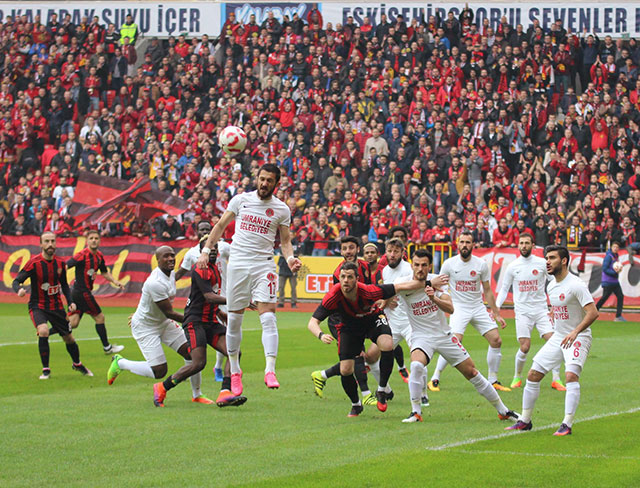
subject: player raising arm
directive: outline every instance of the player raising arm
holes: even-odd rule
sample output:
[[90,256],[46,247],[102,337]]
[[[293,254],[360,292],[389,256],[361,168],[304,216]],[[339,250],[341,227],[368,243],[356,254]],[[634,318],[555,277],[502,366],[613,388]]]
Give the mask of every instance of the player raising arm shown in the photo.
[[559,436],[571,435],[574,417],[580,400],[580,387],[579,378],[586,361],[592,342],[591,325],[599,316],[593,298],[584,282],[568,271],[570,257],[566,247],[552,245],[545,249],[547,272],[553,276],[547,291],[552,308],[552,312],[555,324],[555,330],[552,336],[535,355],[523,393],[523,411],[519,421],[506,430],[531,430],[532,426],[531,418],[535,404],[540,392],[540,382],[549,371],[558,366],[564,361],[566,386],[564,419],[554,435]]
[[278,274],[273,256],[276,234],[279,230],[282,254],[293,273],[297,272],[303,263],[293,255],[290,231],[290,209],[285,203],[272,195],[280,182],[280,169],[273,164],[267,163],[260,168],[256,182],[257,190],[236,195],[231,200],[226,211],[211,232],[197,264],[200,269],[205,269],[208,265],[210,249],[218,242],[228,224],[235,219],[235,231],[232,241],[228,267],[227,305],[229,310],[226,338],[231,372],[231,388],[234,395],[239,396],[243,393],[242,376],[239,360],[239,354],[242,337],[242,324],[244,311],[253,299],[256,304],[263,332],[262,339],[266,362],[264,382],[268,388],[280,388],[275,373],[275,367],[279,340],[275,313],[278,287]]
[[338,330],[338,344],[342,385],[353,406],[348,416],[356,417],[364,410],[358,395],[354,371],[355,358],[363,350],[365,338],[369,339],[377,345],[381,352],[380,367],[380,382],[376,393],[378,409],[383,413],[387,408],[388,380],[393,368],[393,342],[391,330],[384,314],[375,304],[378,300],[391,298],[399,291],[423,288],[425,282],[413,281],[397,285],[366,285],[358,282],[358,267],[355,263],[345,262],[340,271],[340,283],[333,286],[309,320],[308,329],[316,337],[326,344],[333,342],[333,337],[322,332],[319,324],[334,312],[339,312],[342,318],[342,323]]
[[445,313],[454,313],[454,307],[446,285],[436,291],[438,277],[429,273],[432,263],[432,254],[424,249],[418,249],[413,256],[412,265],[412,275],[399,278],[393,283],[397,286],[412,279],[426,282],[427,288],[398,293],[402,308],[406,311],[412,331],[411,338],[411,370],[409,380],[409,389],[412,408],[412,412],[403,422],[422,422],[421,409],[421,399],[424,383],[425,367],[436,352],[454,367],[458,369],[483,397],[495,407],[501,420],[512,418],[517,419],[517,415],[506,407],[495,390],[489,382],[476,368],[471,358],[458,338],[452,334],[446,320]]

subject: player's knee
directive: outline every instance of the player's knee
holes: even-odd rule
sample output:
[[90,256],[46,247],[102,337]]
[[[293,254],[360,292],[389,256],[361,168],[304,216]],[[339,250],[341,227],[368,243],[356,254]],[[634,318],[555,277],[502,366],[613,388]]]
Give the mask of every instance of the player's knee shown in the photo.
[[471,364],[471,365],[465,368],[462,372],[463,376],[468,380],[470,380],[476,377],[479,373],[479,372],[475,366],[475,365]]
[[529,352],[530,348],[530,344],[526,343],[524,343],[520,345],[520,349],[522,353],[526,354]]
[[565,376],[566,383],[578,382],[579,380],[579,376],[576,374],[572,372],[567,372],[566,371]]
[[61,337],[66,344],[71,344],[75,343],[75,339],[71,333],[68,334]]
[[502,341],[500,336],[499,335],[495,337],[493,337],[490,341],[490,346],[493,348],[501,348],[502,344]]
[[340,367],[340,374],[343,376],[348,376],[353,374],[354,372],[354,365],[352,364],[341,364]]
[[393,349],[393,340],[391,336],[387,335],[382,335],[378,338],[377,342],[378,348],[382,351],[392,351]]
[[205,368],[206,362],[206,360],[202,359],[193,359],[192,362],[191,366],[193,373],[197,373],[201,371]]
[[49,331],[48,326],[44,325],[38,326],[37,331],[37,335],[40,337],[44,338],[48,338],[49,336]]
[[100,324],[104,324],[105,320],[105,317],[103,313],[102,312],[95,316],[94,315],[94,319],[96,323]]
[[160,365],[154,366],[152,366],[152,370],[156,379],[159,379],[165,377],[167,373],[167,364],[165,363]]
[[531,369],[527,375],[527,379],[528,381],[537,382],[541,381],[544,377],[543,373],[533,369]]

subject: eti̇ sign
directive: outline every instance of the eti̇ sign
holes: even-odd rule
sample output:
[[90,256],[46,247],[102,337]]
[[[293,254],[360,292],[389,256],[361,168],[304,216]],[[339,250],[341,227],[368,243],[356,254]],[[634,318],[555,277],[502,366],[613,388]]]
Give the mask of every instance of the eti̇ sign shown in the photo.
[[333,284],[333,277],[331,274],[327,275],[323,274],[308,274],[305,278],[305,293],[319,293],[323,294],[327,293]]

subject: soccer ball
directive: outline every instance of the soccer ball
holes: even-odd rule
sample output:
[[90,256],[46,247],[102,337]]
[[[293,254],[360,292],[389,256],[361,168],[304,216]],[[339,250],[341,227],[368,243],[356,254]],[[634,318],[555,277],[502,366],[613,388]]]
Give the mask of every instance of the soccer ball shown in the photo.
[[245,149],[247,142],[247,137],[245,133],[241,128],[234,126],[229,126],[222,130],[219,136],[219,144],[223,151],[228,155],[236,155],[240,153]]
[[623,268],[623,265],[618,261],[617,261],[613,264],[613,268],[616,273],[620,273]]

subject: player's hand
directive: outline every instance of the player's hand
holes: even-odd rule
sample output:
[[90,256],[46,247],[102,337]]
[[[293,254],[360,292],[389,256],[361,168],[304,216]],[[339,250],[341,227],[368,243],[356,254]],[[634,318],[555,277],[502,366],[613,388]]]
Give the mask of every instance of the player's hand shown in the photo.
[[334,340],[333,336],[330,334],[323,334],[321,338],[321,341],[325,344],[331,344]]
[[290,269],[293,273],[295,273],[301,269],[302,265],[302,264],[301,260],[297,258],[295,258],[287,260],[287,263]]
[[209,256],[205,253],[201,253],[201,254],[196,263],[197,268],[200,269],[206,269],[208,265],[209,261]]
[[26,290],[24,288],[20,288],[17,293],[19,297],[24,297],[26,294]]
[[566,336],[565,337],[561,343],[561,347],[565,349],[569,349],[576,339],[578,334],[578,332],[574,330],[573,330]]
[[128,325],[131,329],[132,322],[132,319],[133,315],[132,313],[128,318]]
[[76,311],[77,309],[77,307],[75,303],[71,303],[70,305],[69,303],[68,309],[69,313],[72,313]]
[[445,275],[439,275],[437,276],[431,280],[432,288],[436,289],[436,290],[441,288],[443,286],[447,285],[449,282],[449,276]]
[[436,290],[432,287],[430,286],[426,286],[424,292],[425,290],[425,294],[431,299],[434,297],[435,293]]
[[495,321],[499,323],[502,330],[503,329],[507,327],[507,324],[504,318],[503,319],[500,315],[496,314],[495,319]]
[[392,310],[393,310],[399,306],[399,300],[397,296],[393,296],[387,303],[387,307]]
[[124,285],[123,283],[119,281],[115,281],[114,283],[116,287],[120,289],[124,289]]
[[379,309],[382,310],[387,306],[387,304],[386,300],[382,299],[380,299],[375,302],[374,303],[374,307]]

